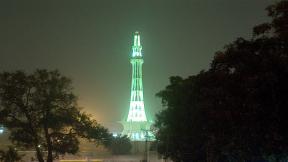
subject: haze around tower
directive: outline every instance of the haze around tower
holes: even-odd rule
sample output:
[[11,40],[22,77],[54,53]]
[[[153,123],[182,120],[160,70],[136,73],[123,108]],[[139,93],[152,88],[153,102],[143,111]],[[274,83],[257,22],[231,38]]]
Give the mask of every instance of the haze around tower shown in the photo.
[[20,69],[30,72],[37,68],[56,69],[73,80],[74,90],[79,97],[79,104],[86,112],[91,113],[98,121],[108,123],[122,120],[128,112],[130,96],[131,72],[129,60],[132,45],[131,38],[135,30],[141,31],[141,43],[144,47],[142,53],[146,64],[143,64],[145,109],[152,115],[162,110],[161,101],[154,96],[167,85],[169,77],[175,75],[186,77],[197,73],[201,70],[207,68],[215,52],[222,49],[227,42],[231,42],[240,36],[250,36],[252,27],[262,22],[266,22],[267,18],[264,8],[275,0],[178,0],[156,0],[138,1],[132,0],[82,1],[70,0],[41,2],[32,0],[22,1],[15,1],[0,1],[0,70],[5,71],[12,71]]

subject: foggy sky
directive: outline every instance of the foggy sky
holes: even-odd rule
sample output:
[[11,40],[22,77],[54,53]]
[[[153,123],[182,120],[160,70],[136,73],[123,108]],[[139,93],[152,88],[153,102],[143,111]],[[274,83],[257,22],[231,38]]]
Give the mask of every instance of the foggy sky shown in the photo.
[[68,0],[42,1],[30,1],[26,0],[8,1],[0,1],[0,71],[12,71],[20,69],[30,72],[38,68],[43,68],[52,70],[59,69],[62,74],[71,78],[75,87],[74,92],[79,98],[79,105],[87,112],[92,114],[99,122],[115,122],[125,118],[129,107],[131,76],[131,68],[129,60],[131,49],[133,34],[136,30],[140,32],[144,62],[143,67],[144,79],[143,77],[145,108],[150,118],[161,109],[161,101],[155,97],[155,94],[165,87],[169,82],[168,77],[176,75],[184,77],[196,74],[201,70],[208,68],[215,52],[222,49],[227,44],[239,37],[250,38],[253,26],[269,20],[266,15],[265,8],[276,0],[141,0]]

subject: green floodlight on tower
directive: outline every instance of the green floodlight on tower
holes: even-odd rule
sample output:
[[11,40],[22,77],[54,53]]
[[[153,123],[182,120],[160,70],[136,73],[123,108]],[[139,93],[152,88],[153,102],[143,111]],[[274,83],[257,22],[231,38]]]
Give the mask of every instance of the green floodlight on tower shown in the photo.
[[140,40],[140,36],[139,32],[135,32],[134,37],[134,39],[132,47],[132,54],[130,57],[130,62],[132,66],[132,77],[131,92],[130,105],[128,115],[126,121],[121,123],[124,125],[124,129],[122,134],[127,135],[133,141],[143,141],[147,140],[147,132],[143,131],[144,130],[149,130],[151,125],[151,122],[147,121],[144,104],[143,90],[142,71],[142,65],[144,62],[142,55],[142,48]]
[[130,59],[130,61],[132,65],[132,80],[131,91],[130,106],[128,115],[127,122],[138,122],[143,121],[141,122],[146,122],[147,120],[144,107],[143,89],[142,74],[142,65],[144,61],[143,60],[141,51],[142,47],[140,43],[140,37],[139,32],[135,32],[134,39],[134,43],[132,47],[132,55]]

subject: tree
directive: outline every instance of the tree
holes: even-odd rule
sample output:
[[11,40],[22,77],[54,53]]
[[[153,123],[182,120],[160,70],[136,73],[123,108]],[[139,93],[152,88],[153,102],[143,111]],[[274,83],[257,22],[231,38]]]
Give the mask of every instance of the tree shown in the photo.
[[164,158],[170,158],[175,161],[202,161],[205,157],[205,147],[202,146],[205,141],[203,137],[204,130],[203,123],[205,123],[203,116],[203,110],[201,106],[198,102],[201,96],[201,93],[199,88],[201,83],[198,76],[193,76],[186,79],[179,77],[170,77],[170,85],[167,86],[165,90],[163,90],[156,95],[162,98],[162,103],[166,109],[156,115],[155,127],[159,129],[156,135],[156,139],[158,148],[158,152],[164,156]]
[[209,69],[198,74],[185,79],[178,77],[170,77],[170,85],[156,95],[160,97],[166,109],[157,115],[156,126],[159,130],[156,137],[158,142],[158,151],[165,156],[177,161],[250,161],[279,161],[287,159],[288,145],[288,132],[286,128],[288,121],[286,116],[288,104],[287,100],[288,96],[288,39],[287,35],[288,31],[288,1],[281,1],[267,8],[268,15],[272,17],[272,22],[259,25],[254,28],[254,37],[250,40],[240,38],[225,47],[224,50],[216,53]]
[[[71,80],[61,75],[58,71],[37,70],[32,74],[27,74],[21,71],[13,72],[12,73],[6,72],[0,73],[0,121],[5,127],[9,129],[10,133],[9,139],[18,146],[33,149],[36,151],[36,156],[39,162],[44,162],[44,158],[48,162],[52,162],[55,157],[59,154],[70,153],[75,154],[78,150],[78,146],[79,144],[78,137],[86,138],[100,142],[107,143],[102,139],[107,139],[111,136],[105,128],[98,124],[95,120],[91,120],[88,114],[81,112],[77,104],[77,98],[72,92]],[[47,158],[44,157],[46,153],[47,150]]]
[[14,162],[21,161],[23,155],[19,155],[16,150],[15,148],[11,147],[9,147],[7,151],[0,150],[0,161],[3,162]]
[[130,140],[126,135],[124,136],[119,136],[112,138],[110,145],[107,147],[111,150],[112,154],[120,155],[121,154],[129,154],[132,147],[132,145]]

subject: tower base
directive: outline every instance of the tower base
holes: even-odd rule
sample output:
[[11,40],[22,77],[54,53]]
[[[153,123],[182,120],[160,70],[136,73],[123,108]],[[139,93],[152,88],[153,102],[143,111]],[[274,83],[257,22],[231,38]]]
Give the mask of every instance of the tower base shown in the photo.
[[120,122],[123,124],[124,128],[122,135],[127,135],[130,139],[132,141],[151,141],[155,140],[155,138],[153,134],[151,133],[150,128],[152,124],[153,123],[147,122]]

